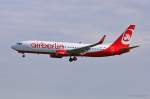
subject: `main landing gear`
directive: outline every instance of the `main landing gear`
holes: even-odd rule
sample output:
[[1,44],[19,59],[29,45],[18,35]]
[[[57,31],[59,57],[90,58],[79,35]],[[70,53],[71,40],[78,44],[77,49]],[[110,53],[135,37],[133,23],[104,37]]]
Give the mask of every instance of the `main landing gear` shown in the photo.
[[74,56],[72,59],[71,55],[69,59],[70,62],[77,61],[77,57]]

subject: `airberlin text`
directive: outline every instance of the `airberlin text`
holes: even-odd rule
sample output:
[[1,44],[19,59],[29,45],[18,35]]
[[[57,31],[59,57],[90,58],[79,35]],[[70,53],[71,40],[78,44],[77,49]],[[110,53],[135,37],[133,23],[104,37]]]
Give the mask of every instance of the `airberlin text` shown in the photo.
[[41,48],[54,49],[64,49],[64,45],[63,44],[51,43],[42,43],[44,42],[39,43],[35,42],[36,43],[31,43],[31,47],[34,48]]

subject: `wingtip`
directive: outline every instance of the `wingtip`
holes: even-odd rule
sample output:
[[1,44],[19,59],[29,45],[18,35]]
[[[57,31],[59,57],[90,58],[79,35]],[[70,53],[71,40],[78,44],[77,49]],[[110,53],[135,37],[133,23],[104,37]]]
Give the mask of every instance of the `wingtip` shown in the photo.
[[106,35],[104,35],[103,38],[106,38]]
[[102,44],[104,41],[106,37],[106,35],[104,35],[100,41],[99,40],[98,44]]

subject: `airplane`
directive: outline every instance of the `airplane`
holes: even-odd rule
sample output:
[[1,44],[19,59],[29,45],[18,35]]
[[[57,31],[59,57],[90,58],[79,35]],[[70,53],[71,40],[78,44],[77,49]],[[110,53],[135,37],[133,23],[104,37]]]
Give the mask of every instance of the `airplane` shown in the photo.
[[77,57],[104,57],[109,56],[122,55],[120,54],[131,52],[129,51],[135,48],[140,47],[138,46],[130,46],[130,44],[131,38],[135,28],[135,25],[129,25],[127,29],[121,34],[119,38],[112,43],[108,44],[103,44],[104,41],[106,37],[106,35],[103,36],[97,43],[91,44],[75,43],[63,42],[45,41],[36,41],[38,40],[32,41],[25,41],[19,42],[11,46],[11,48],[18,52],[22,54],[22,58],[23,57],[27,56],[24,54],[26,53],[45,54],[47,54],[52,58],[57,58],[70,57],[69,60],[69,62],[77,61]]

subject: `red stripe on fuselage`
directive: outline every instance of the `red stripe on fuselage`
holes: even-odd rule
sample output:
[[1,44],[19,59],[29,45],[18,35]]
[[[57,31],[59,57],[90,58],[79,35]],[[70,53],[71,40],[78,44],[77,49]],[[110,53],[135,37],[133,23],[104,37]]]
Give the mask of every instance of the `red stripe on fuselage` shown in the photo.
[[[114,54],[112,53],[110,48],[107,48],[107,49],[100,51],[93,52],[89,52],[82,54],[79,55],[79,54],[74,55],[76,54],[72,55],[71,56],[81,56],[94,57],[99,57],[110,56]],[[59,54],[57,53],[45,52],[41,52],[29,51],[17,51],[20,53],[27,53],[40,54]],[[70,55],[66,53],[66,54],[61,55],[65,57],[67,56],[70,56]]]

